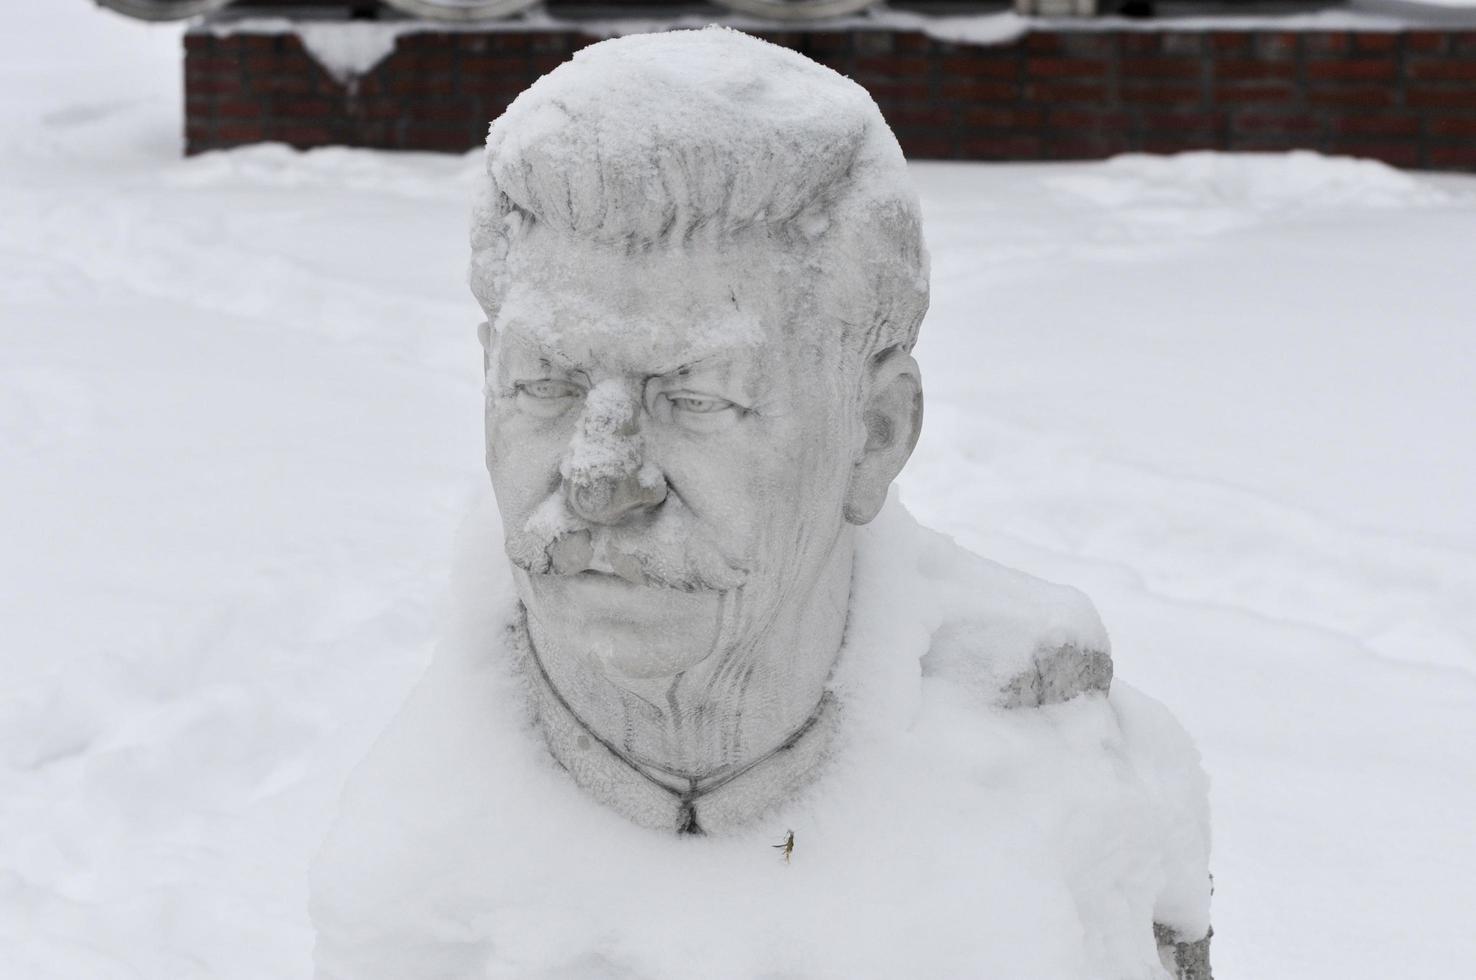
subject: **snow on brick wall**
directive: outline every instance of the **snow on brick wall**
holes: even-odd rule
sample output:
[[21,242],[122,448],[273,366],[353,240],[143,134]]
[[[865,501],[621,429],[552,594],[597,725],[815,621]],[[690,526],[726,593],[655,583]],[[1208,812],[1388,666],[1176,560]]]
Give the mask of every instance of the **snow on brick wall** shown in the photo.
[[[818,28],[757,33],[852,76],[871,91],[910,157],[925,159],[1022,160],[1100,158],[1127,151],[1168,152],[1195,149],[1262,150],[1308,149],[1374,158],[1405,167],[1476,171],[1476,30],[1332,30],[1060,31],[1033,29],[991,45],[942,40],[910,28]],[[328,144],[461,152],[481,144],[488,125],[527,84],[603,34],[572,29],[417,29],[386,39],[388,54],[356,79],[323,66],[288,21],[253,32],[194,31],[186,36],[186,147],[190,153],[268,140],[304,147]]]

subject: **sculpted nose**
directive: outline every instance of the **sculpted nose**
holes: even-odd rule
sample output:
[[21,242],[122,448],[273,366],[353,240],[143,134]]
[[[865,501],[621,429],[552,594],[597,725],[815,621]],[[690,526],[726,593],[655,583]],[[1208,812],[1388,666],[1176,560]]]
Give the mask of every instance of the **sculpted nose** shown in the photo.
[[591,524],[616,525],[664,502],[668,487],[659,469],[645,461],[645,446],[639,420],[641,406],[638,387],[607,380],[589,391],[578,430],[563,468],[565,496],[571,511]]
[[570,508],[583,520],[600,525],[616,525],[659,505],[665,500],[667,493],[666,481],[652,468],[602,477],[590,481],[570,482],[566,484],[566,495]]

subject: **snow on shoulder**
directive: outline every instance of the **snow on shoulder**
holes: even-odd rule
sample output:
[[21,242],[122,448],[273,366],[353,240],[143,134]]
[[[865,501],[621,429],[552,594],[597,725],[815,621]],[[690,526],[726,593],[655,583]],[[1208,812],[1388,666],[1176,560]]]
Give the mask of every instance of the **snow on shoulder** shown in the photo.
[[[465,529],[451,628],[428,675],[348,785],[338,821],[314,869],[313,905],[319,978],[684,977],[793,977],[1008,976],[1015,980],[1076,980],[1089,976],[1163,980],[1153,926],[1196,940],[1208,931],[1208,822],[1205,779],[1189,737],[1160,705],[1089,670],[1074,697],[1040,697],[1040,707],[1009,708],[999,694],[1018,673],[1038,674],[1040,654],[1064,650],[1105,657],[1106,638],[1091,605],[1078,593],[986,562],[922,527],[894,500],[861,532],[851,621],[832,687],[841,709],[840,736],[817,782],[746,829],[719,837],[687,838],[645,830],[586,797],[552,760],[527,707],[529,695],[508,638],[516,606],[491,502]],[[771,848],[791,830],[796,842],[788,865]]]

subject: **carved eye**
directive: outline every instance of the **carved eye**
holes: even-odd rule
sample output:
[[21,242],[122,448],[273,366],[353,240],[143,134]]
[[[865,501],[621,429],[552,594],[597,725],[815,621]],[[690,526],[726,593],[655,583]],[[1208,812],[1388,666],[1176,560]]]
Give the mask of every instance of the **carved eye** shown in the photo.
[[695,414],[711,414],[735,407],[733,403],[721,398],[688,394],[669,395],[668,399],[675,410]]
[[520,382],[515,386],[517,400],[520,408],[539,417],[552,418],[564,413],[574,401],[583,395],[583,389],[570,382],[551,379],[541,379],[532,381]]

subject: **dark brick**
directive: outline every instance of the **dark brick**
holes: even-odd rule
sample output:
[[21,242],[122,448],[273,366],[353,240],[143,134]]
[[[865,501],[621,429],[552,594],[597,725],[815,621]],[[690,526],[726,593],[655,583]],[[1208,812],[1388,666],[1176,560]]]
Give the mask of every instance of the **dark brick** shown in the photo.
[[1350,140],[1335,140],[1326,146],[1326,151],[1331,153],[1379,160],[1395,166],[1410,167],[1417,166],[1420,162],[1420,148],[1414,143],[1373,142]]
[[889,55],[885,56],[863,56],[856,59],[853,70],[853,76],[859,81],[872,77],[889,79],[896,78],[913,79],[926,76],[929,66],[928,59],[916,56]]
[[263,93],[283,95],[305,95],[313,92],[318,88],[315,79],[301,74],[281,74],[255,79],[252,88]]
[[1237,135],[1256,136],[1266,135],[1275,136],[1313,136],[1321,134],[1325,128],[1325,120],[1319,116],[1305,113],[1292,113],[1244,110],[1233,113],[1230,118],[1231,131]]
[[1356,33],[1354,37],[1354,50],[1362,53],[1385,52],[1391,53],[1397,51],[1399,44],[1399,35],[1395,33]]
[[1101,84],[1063,81],[1061,82],[1032,82],[1025,87],[1025,101],[1035,104],[1084,103],[1098,105],[1109,103],[1109,90],[1105,82]]
[[400,74],[391,78],[387,84],[390,91],[396,94],[414,96],[439,96],[452,94],[455,89],[455,78],[449,74],[433,75],[411,74]]
[[1165,32],[1160,35],[1160,49],[1163,54],[1183,56],[1200,55],[1205,50],[1205,35],[1201,32]]
[[1376,109],[1394,107],[1397,103],[1397,92],[1391,87],[1320,87],[1310,89],[1305,96],[1308,105],[1348,108]]
[[1303,39],[1303,49],[1310,58],[1341,57],[1353,49],[1352,34],[1344,32],[1308,32]]
[[268,34],[237,34],[231,36],[230,43],[244,53],[250,55],[256,55],[275,52],[279,45],[280,35]]
[[1451,88],[1446,87],[1410,85],[1405,92],[1404,97],[1406,105],[1416,108],[1433,108],[1476,111],[1476,86],[1463,86]]
[[908,54],[933,54],[938,43],[926,35],[915,32],[896,34],[894,45],[898,52]]
[[1311,81],[1393,81],[1397,75],[1397,63],[1392,60],[1336,60],[1311,62],[1306,65],[1307,78]]
[[870,56],[891,54],[894,50],[893,33],[883,30],[862,30],[855,33],[853,43],[854,49],[859,55]]
[[263,102],[244,98],[227,98],[213,101],[210,110],[214,116],[223,119],[243,119],[260,118],[267,115],[266,106]]
[[1297,101],[1301,90],[1293,83],[1289,82],[1222,82],[1214,88],[1215,103],[1232,105],[1251,104],[1291,103]]
[[1102,78],[1107,75],[1108,62],[1102,59],[1029,57],[1025,60],[1026,73],[1033,78],[1053,79],[1062,78]]
[[463,153],[475,147],[479,141],[463,129],[414,125],[406,127],[404,138],[405,144],[424,151],[434,152]]
[[530,47],[530,36],[527,32],[517,31],[497,31],[484,35],[488,41],[487,50],[498,51],[507,53],[527,51]]
[[582,36],[573,32],[536,31],[529,34],[529,47],[532,52],[543,54],[558,54],[566,58],[586,43]]
[[1104,59],[1109,58],[1115,53],[1117,46],[1115,39],[1109,34],[1096,32],[1067,32],[1059,35],[1059,52],[1070,57]]
[[1425,31],[1413,31],[1405,33],[1404,38],[1405,47],[1408,52],[1426,54],[1440,54],[1446,51],[1447,34],[1443,32]]
[[915,104],[897,106],[886,109],[883,114],[889,124],[895,127],[920,127],[925,126],[946,127],[954,121],[954,108],[949,104]]
[[390,122],[407,118],[414,109],[399,100],[389,99],[375,99],[361,104],[358,109],[357,115],[368,120],[376,120]]
[[1476,117],[1431,117],[1426,124],[1429,133],[1434,136],[1447,137],[1467,137],[1476,139]]
[[531,72],[530,61],[525,57],[521,57],[511,54],[501,53],[489,55],[472,55],[464,57],[461,61],[461,73],[465,74],[494,76],[509,76],[519,78],[528,78]]
[[1123,79],[1137,77],[1158,78],[1197,79],[1201,74],[1203,62],[1195,59],[1177,58],[1124,58],[1121,62],[1121,72]]
[[1129,31],[1119,35],[1119,49],[1124,57],[1139,56],[1159,56],[1163,54],[1163,49],[1159,32],[1154,31]]
[[[882,108],[907,153],[916,158],[1089,159],[1131,149],[1155,152],[1215,147],[1249,150],[1308,148],[1366,156],[1399,165],[1476,168],[1476,31],[1426,30],[1405,32],[1131,31],[1036,31],[1011,44],[987,45],[938,41],[916,31],[829,31],[820,26],[777,26],[761,36],[816,57],[862,80]],[[185,146],[187,153],[269,139],[304,147],[329,142],[460,152],[481,143],[488,123],[518,92],[594,38],[579,32],[485,30],[405,35],[395,52],[350,91],[325,73],[293,35],[184,36]]]
[[920,130],[899,129],[896,134],[905,156],[911,159],[949,159],[956,155],[955,143],[950,135],[933,130]]
[[1018,77],[1022,63],[1020,59],[1000,56],[984,57],[961,55],[953,55],[938,60],[938,69],[941,77],[964,78],[1012,79]]
[[1301,36],[1295,32],[1283,32],[1279,33],[1258,33],[1254,39],[1254,51],[1259,58],[1270,60],[1288,60],[1296,58]]
[[1412,58],[1407,61],[1406,70],[1410,78],[1431,81],[1460,81],[1465,82],[1476,81],[1476,60],[1464,61],[1441,59]]
[[1039,136],[1024,134],[983,136],[965,133],[959,145],[965,158],[988,160],[1031,159],[1040,157],[1042,142]]
[[266,130],[261,122],[233,121],[228,123],[222,123],[216,127],[214,135],[214,144],[220,146],[227,146],[260,141],[266,139]]
[[1476,31],[1467,30],[1450,33],[1450,45],[1455,52],[1467,56],[1476,56]]
[[295,119],[323,119],[335,114],[335,104],[326,98],[298,97],[293,96],[276,99],[273,104],[274,115]]
[[1232,56],[1242,56],[1251,49],[1251,36],[1248,32],[1236,31],[1217,31],[1210,34],[1210,44],[1217,57]]
[[239,76],[232,75],[228,76],[208,76],[193,78],[187,81],[186,88],[189,96],[224,96],[247,95],[245,87]]
[[273,129],[273,138],[299,148],[307,148],[329,144],[334,141],[334,134],[329,127],[322,125],[289,125]]
[[1031,32],[1024,40],[1024,49],[1033,55],[1056,55],[1062,51],[1062,41],[1060,33]]
[[853,39],[854,33],[850,31],[839,31],[817,30],[810,38],[808,43],[810,52],[816,55],[847,53],[853,50]]
[[891,103],[916,102],[929,100],[932,95],[932,88],[926,80],[872,80],[864,83],[864,86],[878,103]]
[[1101,159],[1134,149],[1131,142],[1124,134],[1105,134],[1097,136],[1080,136],[1072,134],[1061,136],[1052,136],[1046,140],[1044,156],[1049,159],[1060,160],[1084,160]]
[[1135,148],[1139,152],[1154,154],[1173,154],[1196,150],[1217,150],[1227,148],[1224,139],[1197,134],[1188,134],[1173,137],[1147,136],[1138,141]]
[[1063,108],[1051,109],[1047,114],[1046,123],[1051,129],[1078,132],[1087,130],[1105,132],[1125,132],[1129,130],[1133,118],[1132,114],[1121,110],[1088,108]]
[[529,71],[533,80],[550,72],[571,58],[572,53],[536,53],[531,56],[529,62]]
[[1254,80],[1288,80],[1297,78],[1297,66],[1291,62],[1234,59],[1216,60],[1212,67],[1215,79]]
[[1428,148],[1428,161],[1433,167],[1450,169],[1461,168],[1476,168],[1476,144],[1467,143],[1458,145],[1444,146],[1437,145]]
[[1141,126],[1146,131],[1213,133],[1222,128],[1225,122],[1224,112],[1209,111],[1189,112],[1155,112],[1143,112],[1140,117]]
[[944,98],[972,102],[1013,102],[1020,96],[1021,87],[1014,82],[973,79],[942,79],[939,84],[940,95]]
[[960,118],[963,125],[978,129],[1012,129],[1036,127],[1044,121],[1045,115],[1041,110],[1029,108],[1010,108],[968,107],[962,110]]
[[793,31],[765,31],[761,32],[755,32],[755,36],[778,46],[787,48],[791,50],[798,50],[804,42],[804,34]]
[[1299,149],[1316,149],[1321,145],[1318,140],[1304,137],[1282,136],[1248,136],[1231,134],[1223,146],[1229,150],[1243,152],[1283,152]]
[[1361,114],[1333,117],[1330,121],[1331,129],[1334,134],[1348,136],[1415,137],[1419,135],[1421,127],[1420,121],[1416,116],[1404,114],[1377,115]]
[[1203,104],[1203,93],[1198,85],[1168,84],[1155,81],[1124,79],[1119,86],[1122,103],[1126,105],[1139,104],[1164,105],[1197,106]]

